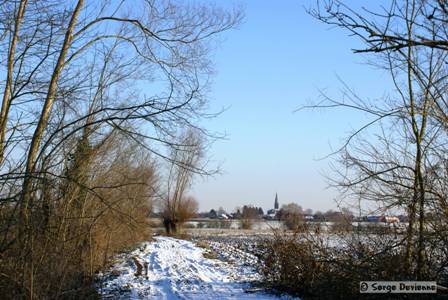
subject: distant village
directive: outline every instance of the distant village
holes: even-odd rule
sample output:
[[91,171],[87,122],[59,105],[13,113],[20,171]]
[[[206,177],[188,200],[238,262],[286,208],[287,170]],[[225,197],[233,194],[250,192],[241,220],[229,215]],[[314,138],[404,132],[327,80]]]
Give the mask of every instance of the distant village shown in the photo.
[[342,219],[354,222],[396,223],[407,222],[406,216],[402,215],[393,216],[385,215],[377,215],[355,216],[349,209],[342,209],[341,211],[331,210],[324,212],[317,211],[315,212],[311,209],[302,209],[302,207],[295,203],[291,203],[280,206],[279,203],[278,194],[275,195],[273,208],[268,210],[265,212],[263,208],[250,205],[244,205],[241,207],[237,207],[234,211],[229,213],[221,207],[217,209],[212,209],[208,212],[202,212],[197,214],[197,219],[206,219],[231,220],[250,219],[273,220],[282,220],[284,216],[291,213],[291,211],[302,216],[305,221],[316,222],[334,222],[339,221]]

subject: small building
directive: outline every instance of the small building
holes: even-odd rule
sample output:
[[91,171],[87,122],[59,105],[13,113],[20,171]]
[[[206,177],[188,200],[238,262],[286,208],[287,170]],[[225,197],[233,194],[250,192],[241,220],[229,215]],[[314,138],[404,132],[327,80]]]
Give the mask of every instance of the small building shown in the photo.
[[313,221],[314,220],[314,216],[312,215],[304,215],[304,219],[307,221]]
[[223,213],[224,214],[220,214],[218,217],[218,219],[222,219],[226,220],[230,218],[229,217],[228,215]]
[[370,222],[380,222],[381,216],[367,216],[367,221]]

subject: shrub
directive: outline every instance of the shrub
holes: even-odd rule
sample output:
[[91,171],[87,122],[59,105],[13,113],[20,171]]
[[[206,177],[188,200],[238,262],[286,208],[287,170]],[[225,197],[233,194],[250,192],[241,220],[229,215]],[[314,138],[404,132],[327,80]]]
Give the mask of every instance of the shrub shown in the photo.
[[151,199],[156,178],[155,170],[148,157],[144,155],[130,143],[112,141],[102,146],[90,158],[88,165],[81,164],[87,159],[72,162],[67,168],[66,174],[70,174],[70,180],[48,180],[41,187],[42,197],[33,208],[33,218],[27,232],[28,236],[27,243],[32,244],[32,251],[25,253],[18,243],[13,243],[20,235],[10,221],[18,218],[17,213],[5,207],[1,207],[0,230],[10,232],[4,236],[11,240],[10,246],[1,249],[0,284],[2,299],[22,299],[31,293],[22,287],[33,285],[33,298],[54,299],[88,299],[97,297],[94,287],[95,272],[107,264],[110,257],[119,252],[149,238],[149,214],[151,210]]
[[298,205],[294,203],[290,203],[286,205],[283,205],[278,214],[279,219],[282,220],[287,229],[294,230],[296,231],[304,225],[304,220],[302,208]]
[[[324,236],[318,233],[286,235],[282,233],[276,232],[273,239],[266,241],[262,247],[259,266],[266,285],[272,289],[298,296],[304,299],[360,299],[359,286],[360,281],[396,281],[415,280],[415,276],[406,272],[405,268],[402,241],[394,239],[387,235],[347,235],[343,236],[329,235]],[[439,267],[444,260],[440,258],[433,260],[424,280],[436,280],[441,284],[446,284],[447,270],[441,272]],[[409,294],[394,294],[395,299],[413,299]],[[363,294],[361,299],[378,299],[378,294]],[[425,295],[419,294],[415,299],[432,299],[434,294]],[[338,246],[334,246],[337,241]],[[442,299],[442,295],[437,295]]]
[[255,219],[251,218],[243,218],[240,220],[241,228],[242,229],[252,229]]

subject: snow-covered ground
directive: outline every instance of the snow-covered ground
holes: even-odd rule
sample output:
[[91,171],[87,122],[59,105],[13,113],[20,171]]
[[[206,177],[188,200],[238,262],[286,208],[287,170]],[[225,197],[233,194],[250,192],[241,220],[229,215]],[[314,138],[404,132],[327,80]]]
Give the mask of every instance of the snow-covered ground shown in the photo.
[[[259,280],[259,276],[253,267],[245,263],[229,263],[216,259],[212,259],[204,257],[206,250],[189,241],[160,236],[155,238],[155,242],[148,242],[143,244],[135,251],[119,256],[116,263],[111,270],[104,274],[100,274],[100,282],[99,291],[104,299],[229,299],[279,299],[280,297],[251,288],[251,283]],[[285,295],[282,299],[291,299]]]

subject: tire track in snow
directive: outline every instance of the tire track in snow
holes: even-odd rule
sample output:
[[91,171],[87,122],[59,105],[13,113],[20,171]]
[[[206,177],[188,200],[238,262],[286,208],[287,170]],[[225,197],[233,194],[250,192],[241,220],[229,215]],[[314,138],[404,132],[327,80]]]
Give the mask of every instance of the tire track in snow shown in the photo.
[[[156,237],[154,242],[146,242],[138,249],[130,253],[121,256],[110,272],[104,275],[104,281],[100,290],[103,298],[124,299],[165,299],[169,300],[184,299],[279,299],[279,297],[260,292],[247,294],[244,290],[250,287],[250,282],[256,280],[259,276],[248,266],[244,271],[230,264],[214,259],[204,258],[203,254],[204,250],[191,242],[167,237]],[[141,264],[148,264],[148,276],[135,276],[136,267],[128,257],[136,257]],[[111,276],[112,272],[116,276]]]

